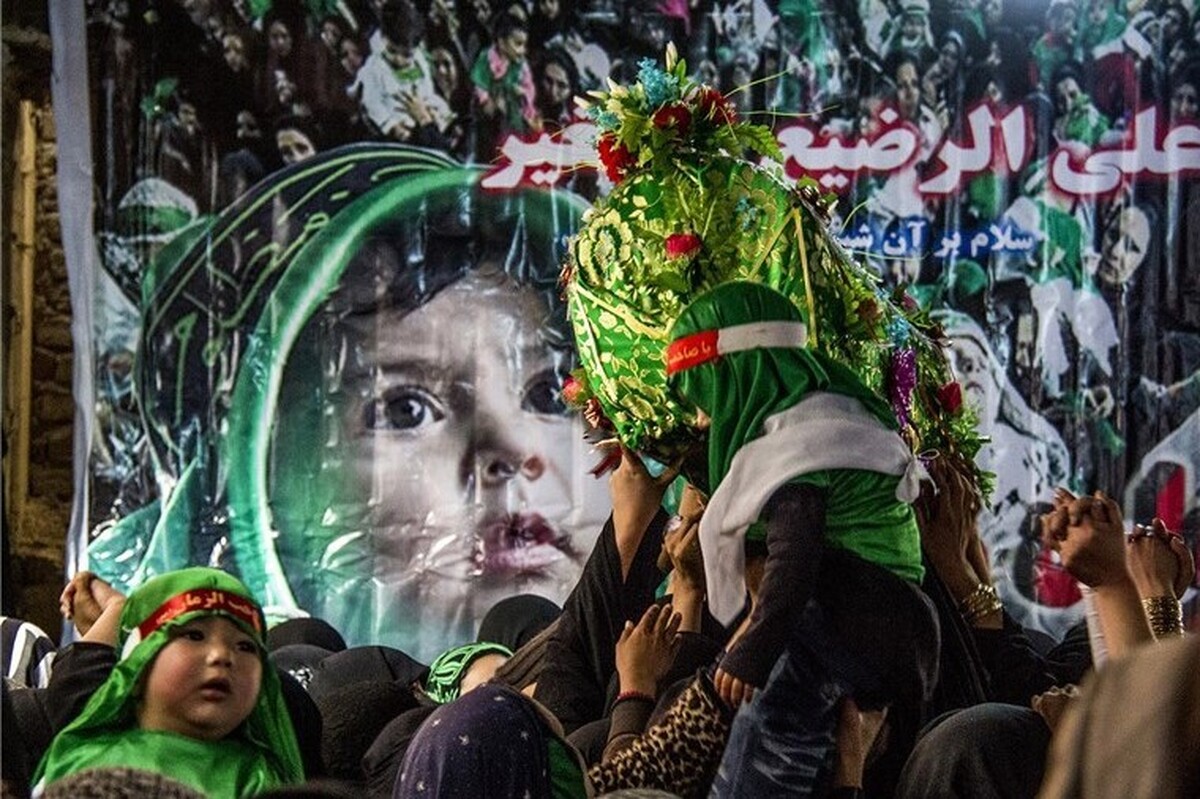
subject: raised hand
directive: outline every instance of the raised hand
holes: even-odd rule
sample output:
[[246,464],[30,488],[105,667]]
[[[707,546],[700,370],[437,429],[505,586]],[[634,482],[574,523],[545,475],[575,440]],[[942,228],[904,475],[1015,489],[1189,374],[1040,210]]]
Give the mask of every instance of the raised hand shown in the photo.
[[1094,602],[1110,657],[1121,657],[1135,646],[1154,640],[1126,559],[1126,538],[1120,509],[1112,499],[1099,491],[1091,496],[1075,497],[1061,490],[1055,499],[1055,510],[1043,517],[1043,544],[1059,554],[1064,567],[1075,578],[1095,590]]
[[928,468],[937,492],[924,494],[916,507],[923,548],[938,575],[956,597],[960,599],[983,582],[991,582],[977,531],[976,518],[981,507],[981,500],[965,464],[939,457],[931,461]]
[[1135,525],[1134,531],[1127,539],[1126,559],[1129,570],[1141,597],[1173,596],[1179,600],[1195,577],[1195,565],[1193,556],[1180,535],[1167,529],[1163,520],[1155,518],[1151,526]]
[[628,620],[616,644],[615,660],[622,693],[634,692],[652,696],[656,696],[658,683],[671,669],[680,645],[679,628],[681,620],[679,614],[675,613],[670,605],[651,605],[636,624]]
[[684,490],[679,509],[679,514],[671,523],[664,538],[663,551],[659,559],[659,567],[664,570],[670,568],[675,572],[672,579],[703,592],[705,585],[704,564],[699,539],[699,527],[704,507],[702,495],[688,483]]
[[652,477],[638,455],[622,446],[620,466],[611,474],[609,486],[613,510],[613,522],[619,551],[621,555],[623,575],[626,574],[647,527],[660,508],[665,491],[679,473],[681,463],[667,469],[657,477]]
[[1066,528],[1063,537],[1052,536],[1049,543],[1059,554],[1066,569],[1080,581],[1093,588],[1114,584],[1130,578],[1125,556],[1125,539],[1122,514],[1115,501],[1101,492],[1097,492],[1092,496],[1077,497],[1065,506]]
[[64,588],[60,596],[60,612],[65,620],[73,621],[80,636],[85,636],[105,610],[114,602],[123,602],[124,596],[105,581],[90,571],[82,571],[75,574]]

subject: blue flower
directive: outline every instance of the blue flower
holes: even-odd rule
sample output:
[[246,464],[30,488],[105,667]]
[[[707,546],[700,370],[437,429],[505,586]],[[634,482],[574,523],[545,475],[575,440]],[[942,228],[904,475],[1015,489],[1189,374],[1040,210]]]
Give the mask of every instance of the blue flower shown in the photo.
[[898,316],[892,320],[889,326],[889,337],[893,344],[897,346],[902,346],[907,343],[911,333],[911,329],[909,324],[903,316]]
[[616,131],[620,126],[620,118],[615,112],[608,110],[602,110],[595,116],[595,120],[599,128],[605,131]]
[[741,220],[741,229],[746,232],[757,222],[760,212],[759,208],[751,204],[749,197],[744,196],[739,199],[735,206],[735,213]]
[[666,103],[680,99],[678,79],[659,68],[652,59],[647,58],[639,61],[638,82],[643,86],[648,104],[652,108],[656,108]]

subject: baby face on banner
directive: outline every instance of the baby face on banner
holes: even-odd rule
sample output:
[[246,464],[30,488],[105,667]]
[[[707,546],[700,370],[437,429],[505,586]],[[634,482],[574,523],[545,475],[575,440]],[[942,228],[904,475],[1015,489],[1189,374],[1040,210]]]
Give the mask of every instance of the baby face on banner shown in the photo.
[[587,474],[590,457],[579,418],[565,409],[558,392],[574,360],[543,296],[486,262],[411,309],[386,306],[339,313],[310,322],[309,341],[316,344],[317,361],[288,368],[277,424],[272,474],[273,513],[282,534],[277,544],[302,606],[335,625],[350,641],[388,643],[427,660],[448,646],[473,639],[478,622],[496,601],[516,593],[536,593],[562,603],[576,582],[609,509],[606,485]]

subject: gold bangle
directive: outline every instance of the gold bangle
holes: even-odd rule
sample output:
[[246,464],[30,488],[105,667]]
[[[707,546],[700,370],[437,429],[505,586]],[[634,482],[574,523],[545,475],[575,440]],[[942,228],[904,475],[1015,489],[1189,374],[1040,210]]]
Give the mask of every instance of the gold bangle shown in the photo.
[[1173,596],[1166,595],[1143,598],[1142,603],[1146,615],[1155,638],[1176,637],[1184,635],[1181,603]]
[[974,624],[986,617],[1002,609],[1002,605],[995,587],[986,583],[981,583],[959,603],[959,611],[969,624]]

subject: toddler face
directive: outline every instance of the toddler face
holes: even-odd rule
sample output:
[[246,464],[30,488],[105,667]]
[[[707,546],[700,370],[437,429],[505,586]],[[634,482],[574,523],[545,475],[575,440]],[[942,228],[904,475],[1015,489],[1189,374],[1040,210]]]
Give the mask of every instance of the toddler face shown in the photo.
[[[321,346],[337,366],[312,375],[296,370],[295,396],[321,397],[320,433],[299,405],[280,404],[272,481],[280,551],[297,572],[319,562],[323,571],[304,604],[356,641],[383,640],[416,656],[432,658],[454,640],[469,640],[483,615],[499,600],[517,593],[536,593],[562,603],[576,582],[610,506],[604,483],[587,478],[580,465],[587,457],[582,425],[560,400],[561,382],[573,363],[541,294],[502,275],[498,264],[486,263],[412,311],[390,308],[340,316]],[[362,259],[399,259],[402,253],[384,244],[364,251]],[[329,477],[333,470],[305,468],[315,462],[336,466],[340,486]]]
[[497,45],[500,51],[509,61],[518,62],[523,61],[526,55],[528,36],[526,31],[518,29],[513,31],[498,41]]
[[257,702],[262,679],[262,663],[258,646],[254,639],[229,620],[218,616],[210,616],[187,623],[171,631],[171,640],[163,647],[149,667],[137,713],[139,727],[143,729],[171,732],[202,740],[217,741],[231,733],[247,718]]

